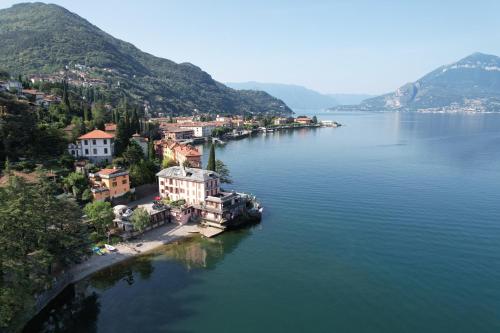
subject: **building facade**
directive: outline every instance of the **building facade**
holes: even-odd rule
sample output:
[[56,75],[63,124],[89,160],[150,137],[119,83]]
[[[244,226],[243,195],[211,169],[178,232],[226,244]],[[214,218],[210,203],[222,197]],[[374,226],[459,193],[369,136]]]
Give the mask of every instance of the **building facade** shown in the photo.
[[193,217],[200,219],[203,224],[224,229],[227,223],[239,216],[245,211],[247,200],[239,194],[234,192],[222,192],[220,189],[220,178],[218,174],[213,171],[175,166],[163,170],[158,173],[159,192],[161,197],[173,201],[184,200],[186,204],[172,209],[173,220],[182,224],[186,223]]
[[211,136],[213,131],[216,127],[215,125],[206,123],[204,124],[183,124],[179,127],[182,129],[186,129],[193,130],[194,134],[194,137],[209,137]]
[[91,190],[95,201],[96,200],[104,200],[116,198],[130,192],[130,183],[128,171],[115,168],[110,169],[102,169],[95,173],[89,173],[89,181],[91,184]]
[[166,131],[164,135],[166,139],[171,140],[179,141],[182,140],[188,140],[193,138],[194,136],[194,130],[188,129],[183,129],[180,128],[176,129],[171,129]]
[[76,145],[81,147],[80,157],[88,159],[93,163],[109,163],[112,161],[112,157],[114,153],[114,135],[105,132],[100,130],[94,130],[79,137],[77,141]]
[[162,198],[167,198],[172,201],[177,201],[183,199],[189,204],[201,204],[205,202],[205,198],[211,195],[217,195],[220,191],[220,184],[219,175],[212,171],[178,166],[174,166],[160,171],[157,175],[159,182],[159,193]]

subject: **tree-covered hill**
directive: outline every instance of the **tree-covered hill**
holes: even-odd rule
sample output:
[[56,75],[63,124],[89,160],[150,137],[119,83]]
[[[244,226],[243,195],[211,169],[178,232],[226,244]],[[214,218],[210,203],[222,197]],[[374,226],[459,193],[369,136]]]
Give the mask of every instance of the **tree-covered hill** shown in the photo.
[[72,70],[77,65],[85,65],[83,72],[87,78],[102,80],[101,88],[111,91],[110,95],[118,101],[124,95],[139,103],[147,102],[155,112],[192,113],[196,108],[199,112],[220,113],[264,112],[283,113],[292,112],[283,102],[265,93],[252,91],[236,91],[212,79],[210,75],[190,63],[179,64],[141,51],[133,45],[115,38],[106,33],[79,16],[57,5],[40,3],[26,3],[15,5],[7,9],[0,10],[0,39],[2,43],[0,50],[0,67],[15,75],[57,74],[64,69]]

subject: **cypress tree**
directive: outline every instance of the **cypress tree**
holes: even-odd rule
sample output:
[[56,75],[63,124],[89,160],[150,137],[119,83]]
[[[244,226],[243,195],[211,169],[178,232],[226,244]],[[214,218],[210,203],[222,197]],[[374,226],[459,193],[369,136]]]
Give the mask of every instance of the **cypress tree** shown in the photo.
[[66,80],[63,80],[63,97],[62,99],[64,104],[67,108],[67,110],[70,110],[70,103],[69,98],[68,85]]
[[130,122],[131,130],[132,134],[139,133],[140,131],[139,119],[138,116],[137,112],[137,108],[134,108]]
[[116,137],[115,144],[115,149],[116,155],[121,155],[128,145],[130,136],[128,135],[127,128],[126,124],[124,119],[121,119],[117,125]]
[[213,143],[211,145],[208,162],[207,165],[207,170],[216,171],[216,167],[215,152],[215,147]]
[[90,110],[88,105],[84,105],[83,108],[84,121],[87,122],[91,120],[91,115]]
[[129,138],[135,133],[132,133],[132,131],[129,117],[128,110],[125,110],[124,121],[124,126],[126,135],[127,133],[127,138]]

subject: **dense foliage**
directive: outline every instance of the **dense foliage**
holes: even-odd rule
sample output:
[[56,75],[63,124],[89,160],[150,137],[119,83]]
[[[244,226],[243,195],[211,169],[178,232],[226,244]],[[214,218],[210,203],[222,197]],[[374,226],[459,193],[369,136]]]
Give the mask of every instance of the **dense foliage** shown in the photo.
[[112,100],[117,101],[125,95],[134,101],[149,102],[153,110],[167,112],[174,114],[189,114],[196,110],[209,113],[238,113],[245,112],[256,113],[263,112],[286,113],[292,111],[281,101],[261,91],[236,91],[212,79],[210,75],[190,63],[178,64],[166,59],[159,58],[143,52],[132,45],[112,37],[87,21],[59,6],[39,3],[19,4],[0,11],[0,39],[2,43],[0,50],[0,62],[10,73],[23,74],[57,73],[66,66],[72,67],[76,64],[82,64],[90,68],[89,76],[105,80],[104,88]]
[[57,156],[61,155],[65,148],[66,144],[62,133],[58,127],[52,124],[42,123],[38,122],[37,118],[29,104],[25,102],[16,100],[13,95],[0,93],[0,161],[4,161],[7,156],[12,161],[16,160],[20,157],[29,155],[35,158],[38,157]]
[[54,195],[54,184],[43,180],[35,184],[29,184],[15,177],[10,177],[8,186],[0,189],[0,327],[15,326],[19,316],[26,312],[30,313],[34,300],[33,295],[50,287],[52,282],[51,272],[58,267],[63,268],[79,261],[85,253],[86,237],[86,229],[80,220],[82,212],[74,201],[63,199],[57,199]]

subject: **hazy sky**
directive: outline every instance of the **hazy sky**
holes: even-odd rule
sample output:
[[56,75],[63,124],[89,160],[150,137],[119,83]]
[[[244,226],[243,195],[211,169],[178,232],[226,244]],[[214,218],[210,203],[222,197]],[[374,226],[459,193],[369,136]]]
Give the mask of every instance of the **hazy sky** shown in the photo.
[[[219,81],[256,81],[299,84],[322,92],[349,93],[386,93],[409,81],[413,81],[438,66],[455,61],[477,51],[500,55],[500,1],[439,1],[435,0],[395,1],[342,1],[204,0],[143,0],[139,1],[113,0],[88,0],[82,1],[54,0],[50,2],[59,4],[80,15],[115,37],[131,42],[144,51],[179,62],[190,62],[202,68]],[[0,9],[22,1],[0,0]]]

